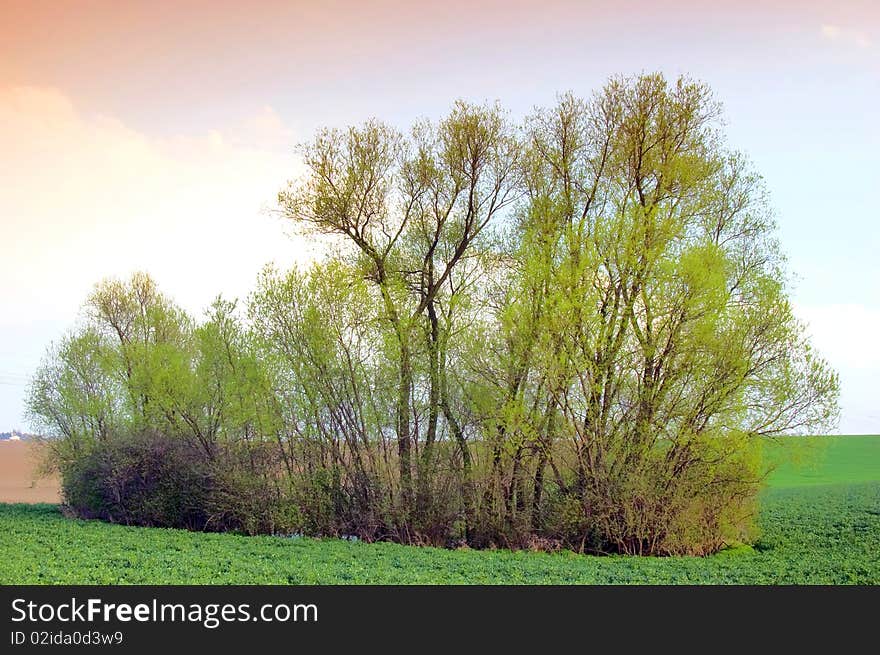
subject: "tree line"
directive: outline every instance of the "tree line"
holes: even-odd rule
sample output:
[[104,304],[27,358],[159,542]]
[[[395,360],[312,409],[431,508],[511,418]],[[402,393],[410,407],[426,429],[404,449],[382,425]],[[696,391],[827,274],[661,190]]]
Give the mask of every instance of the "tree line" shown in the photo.
[[264,271],[243,303],[218,298],[200,321],[182,311],[144,274],[100,283],[87,300],[79,324],[51,350],[32,383],[29,406],[33,421],[52,437],[54,463],[62,473],[65,501],[74,513],[130,523],[260,533],[299,533],[450,546],[560,548],[599,553],[704,554],[753,537],[756,499],[765,472],[760,451],[765,436],[827,429],[837,419],[838,377],[812,350],[788,300],[786,268],[764,186],[743,155],[727,147],[720,126],[720,107],[705,84],[656,74],[614,79],[586,100],[569,94],[517,123],[497,105],[456,102],[443,120],[418,122],[405,133],[378,121],[321,131],[299,149],[306,172],[278,194],[279,212],[305,231],[328,235],[334,252],[311,267]]

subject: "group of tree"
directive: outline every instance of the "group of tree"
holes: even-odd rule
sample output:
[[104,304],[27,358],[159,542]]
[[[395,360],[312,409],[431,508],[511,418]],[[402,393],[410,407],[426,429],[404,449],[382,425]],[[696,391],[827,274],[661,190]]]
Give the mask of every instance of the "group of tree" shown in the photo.
[[756,499],[764,473],[760,449],[767,436],[824,429],[837,418],[838,376],[812,351],[787,299],[786,273],[762,181],[722,139],[719,108],[706,86],[684,78],[670,83],[659,74],[613,79],[586,101],[569,94],[517,124],[497,106],[457,102],[443,120],[419,122],[405,133],[373,120],[355,128],[322,130],[299,151],[307,172],[279,194],[279,210],[296,225],[334,240],[333,253],[311,267],[281,272],[267,267],[244,304],[218,299],[199,322],[174,305],[145,274],[99,284],[88,299],[79,325],[52,349],[33,382],[29,407],[35,422],[49,435],[68,506],[76,513],[130,523],[249,532],[343,535],[416,544],[522,547],[644,554],[706,553],[753,537]]

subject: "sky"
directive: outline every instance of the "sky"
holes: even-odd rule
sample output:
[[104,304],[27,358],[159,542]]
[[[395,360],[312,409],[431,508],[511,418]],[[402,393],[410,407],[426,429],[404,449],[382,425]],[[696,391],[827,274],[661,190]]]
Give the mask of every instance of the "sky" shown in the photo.
[[262,266],[272,260],[282,269],[315,256],[317,244],[296,236],[272,211],[276,192],[299,171],[292,148],[322,126],[343,126],[376,117],[403,128],[417,118],[442,116],[455,99],[499,101],[519,117],[568,90],[586,97],[613,75],[660,71],[671,77],[684,73],[708,83],[723,104],[729,144],[747,154],[766,181],[779,225],[778,235],[795,279],[791,295],[797,314],[808,324],[814,346],[841,373],[841,433],[880,433],[880,337],[880,216],[877,211],[880,85],[880,5],[873,0],[753,0],[461,1],[190,2],[98,0],[0,0],[0,430],[28,429],[23,410],[26,385],[49,344],[75,323],[81,303],[98,280],[146,269],[183,306],[198,315],[216,295],[245,297]]

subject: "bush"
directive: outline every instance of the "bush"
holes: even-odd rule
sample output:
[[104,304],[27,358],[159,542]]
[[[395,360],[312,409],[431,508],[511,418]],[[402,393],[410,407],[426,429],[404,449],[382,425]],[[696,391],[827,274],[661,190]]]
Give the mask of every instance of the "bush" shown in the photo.
[[99,518],[125,524],[168,527],[179,527],[196,530],[205,529],[209,519],[208,508],[213,484],[210,467],[203,456],[182,441],[156,433],[145,433],[115,439],[62,466],[62,488],[67,507],[79,516]]
[[[183,439],[156,432],[145,433],[115,438],[79,457],[60,463],[63,496],[68,511],[80,517],[101,519],[122,524],[158,527],[171,527],[205,531],[232,531],[250,534],[284,532],[297,523],[296,515],[290,515],[281,495],[266,478],[243,470],[241,452],[221,451],[211,456]],[[248,463],[261,459],[259,449],[254,448],[247,458]]]

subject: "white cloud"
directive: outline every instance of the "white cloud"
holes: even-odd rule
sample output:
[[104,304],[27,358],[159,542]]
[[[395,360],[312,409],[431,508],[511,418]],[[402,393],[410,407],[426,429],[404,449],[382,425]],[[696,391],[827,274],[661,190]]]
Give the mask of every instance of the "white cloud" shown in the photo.
[[868,34],[862,31],[844,28],[838,25],[832,24],[822,24],[820,30],[820,35],[826,40],[844,43],[851,46],[854,45],[859,48],[864,49],[870,49],[873,45],[873,41]]
[[856,45],[860,47],[865,49],[870,48],[873,44],[872,40],[866,35],[862,33],[856,33],[853,38]]
[[312,244],[286,238],[287,227],[266,211],[285,181],[296,173],[291,132],[269,106],[234,128],[160,140],[132,129],[113,116],[84,116],[62,92],[48,88],[21,87],[0,89],[0,280],[0,304],[3,308],[0,325],[37,319],[72,320],[77,307],[95,282],[108,275],[126,275],[137,268],[151,272],[166,291],[191,310],[201,309],[218,293],[240,296],[249,290],[261,265],[273,259],[282,266],[308,258]]
[[135,270],[146,270],[156,278],[162,288],[191,312],[201,312],[219,292],[228,297],[242,297],[252,288],[259,269],[273,259],[281,268],[308,259],[316,245],[288,238],[289,227],[266,211],[287,179],[296,175],[297,166],[292,153],[293,134],[269,106],[236,126],[160,140],[133,129],[114,116],[83,115],[65,94],[55,89],[30,87],[0,88],[0,372],[7,376],[0,380],[0,429],[22,426],[24,381],[33,373],[48,343],[75,321],[79,307],[95,283],[106,276],[126,276]]
[[841,28],[837,25],[825,24],[821,26],[821,32],[822,36],[828,39],[834,40],[840,37],[841,32]]
[[857,304],[826,304],[824,305],[799,305],[795,307],[796,314],[806,322],[812,345],[835,366],[851,369],[880,369],[880,342],[877,338],[877,327],[880,323],[880,308]]
[[840,373],[842,418],[840,428],[840,433],[880,433],[880,406],[878,406],[877,381],[880,374],[880,341],[877,337],[877,327],[880,323],[880,307],[857,304],[826,304],[822,305],[797,305],[794,312],[806,322],[811,342],[818,352]]

